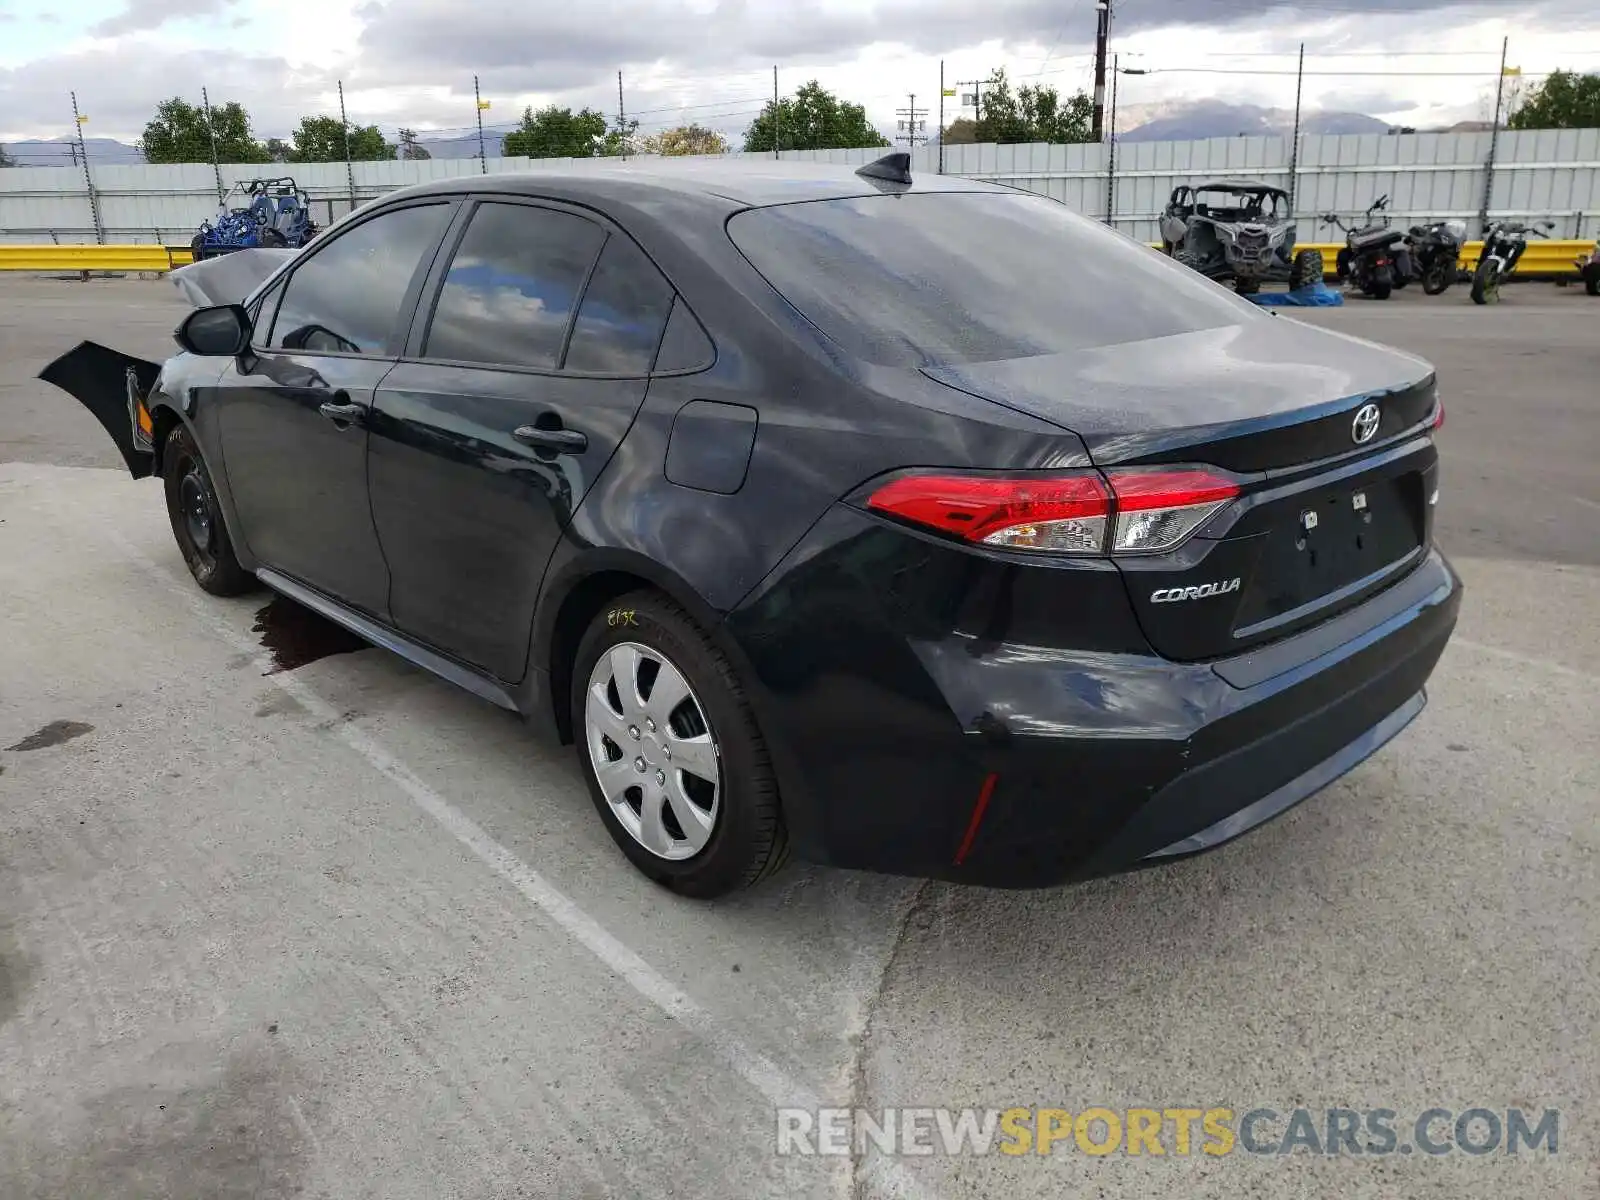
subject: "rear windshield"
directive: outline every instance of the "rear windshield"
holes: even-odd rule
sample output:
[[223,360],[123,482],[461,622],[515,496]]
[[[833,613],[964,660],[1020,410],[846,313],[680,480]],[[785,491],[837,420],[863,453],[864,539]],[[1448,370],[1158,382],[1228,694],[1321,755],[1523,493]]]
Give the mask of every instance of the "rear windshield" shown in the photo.
[[727,225],[737,247],[789,302],[846,351],[865,361],[896,366],[944,365],[1026,357],[1141,340],[1236,324],[1260,315],[1248,305],[1171,260],[1043,197],[999,193],[908,193],[780,205],[740,212]]

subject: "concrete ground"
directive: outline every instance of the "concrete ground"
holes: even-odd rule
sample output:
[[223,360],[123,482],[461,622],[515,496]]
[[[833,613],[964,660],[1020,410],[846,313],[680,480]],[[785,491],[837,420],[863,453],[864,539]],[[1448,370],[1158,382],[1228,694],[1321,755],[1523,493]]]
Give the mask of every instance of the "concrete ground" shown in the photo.
[[[299,632],[309,652],[282,660],[283,613],[264,596],[220,602],[194,589],[174,548],[155,484],[130,482],[93,419],[31,376],[82,336],[157,358],[181,310],[166,283],[0,280],[0,1012],[0,1197],[231,1197],[1070,1196],[1575,1198],[1600,1192],[1600,804],[1600,302],[1543,285],[1511,288],[1498,308],[1475,309],[1463,290],[1313,312],[1303,318],[1419,351],[1437,363],[1448,412],[1438,536],[1469,585],[1461,622],[1418,723],[1368,763],[1273,824],[1209,856],[1126,878],[1044,892],[992,892],[795,866],[754,893],[711,905],[674,900],[634,874],[600,828],[570,752],[540,747],[507,715],[382,653]],[[1396,1109],[1402,1142],[1424,1109],[1560,1109],[1559,1152],[1338,1157],[1180,1154],[1092,1157],[1064,1140],[1050,1156],[778,1158],[774,1106],[779,1105],[1227,1108]]]

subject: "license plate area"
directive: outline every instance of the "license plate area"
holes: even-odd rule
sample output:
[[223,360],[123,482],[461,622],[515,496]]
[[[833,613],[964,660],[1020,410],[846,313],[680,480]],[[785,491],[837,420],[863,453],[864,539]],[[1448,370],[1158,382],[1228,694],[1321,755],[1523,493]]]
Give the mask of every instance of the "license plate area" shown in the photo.
[[1235,616],[1235,632],[1269,622],[1372,575],[1412,553],[1423,543],[1425,518],[1422,472],[1409,471],[1387,476],[1369,476],[1309,489],[1275,502],[1259,560]]

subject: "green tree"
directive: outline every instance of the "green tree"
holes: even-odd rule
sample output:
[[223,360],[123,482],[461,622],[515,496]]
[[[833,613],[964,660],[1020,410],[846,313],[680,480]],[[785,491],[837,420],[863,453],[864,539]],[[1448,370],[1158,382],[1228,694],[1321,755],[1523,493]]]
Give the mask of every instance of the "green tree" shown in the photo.
[[270,161],[278,163],[285,163],[293,161],[293,147],[280,138],[274,137],[266,140],[264,147]]
[[716,131],[695,124],[691,124],[666,130],[643,139],[640,144],[641,152],[668,156],[726,154],[730,147],[725,137]]
[[257,163],[271,161],[267,151],[252,135],[248,114],[237,101],[211,106],[209,126],[204,108],[175,97],[159,103],[155,115],[146,125],[138,147],[151,164],[200,163],[212,161],[214,138],[217,161],[224,163]]
[[527,107],[517,129],[505,135],[502,141],[502,154],[507,157],[522,156],[533,158],[565,157],[588,158],[607,151],[608,135],[615,135],[616,131],[608,130],[606,117],[599,112],[586,107],[576,114],[570,109],[550,105],[536,112]]
[[1600,126],[1600,75],[1557,70],[1553,72],[1539,85],[1531,89],[1508,121],[1509,129],[1520,130],[1588,128]]
[[768,102],[744,134],[744,150],[757,152],[775,149],[827,149],[889,146],[889,142],[868,122],[864,106],[841,101],[813,80],[798,89],[794,97]]
[[422,160],[431,159],[430,151],[418,144],[416,131],[402,127],[399,131],[399,141],[397,151],[397,158],[404,160]]
[[638,141],[637,137],[638,121],[630,119],[620,125],[614,124],[605,134],[596,150],[597,155],[608,156],[617,156],[638,153]]
[[[346,127],[339,119],[328,116],[304,117],[292,135],[294,146],[292,162],[341,162],[346,160]],[[348,127],[348,153],[351,161],[389,160],[395,158],[395,147],[385,141],[376,125]]]
[[1047,85],[1024,84],[1013,93],[1004,69],[995,71],[980,89],[981,108],[973,130],[976,142],[992,142],[1005,144],[1038,142],[1073,143],[1092,141],[1092,99],[1082,91],[1073,94],[1063,103],[1055,89]]
[[971,118],[963,117],[957,117],[945,129],[942,139],[946,145],[972,144],[978,141],[976,134],[976,124]]

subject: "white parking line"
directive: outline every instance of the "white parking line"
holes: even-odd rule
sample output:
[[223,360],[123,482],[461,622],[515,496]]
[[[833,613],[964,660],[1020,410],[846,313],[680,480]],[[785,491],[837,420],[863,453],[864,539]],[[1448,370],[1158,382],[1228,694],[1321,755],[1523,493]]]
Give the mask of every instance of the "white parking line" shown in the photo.
[[[421,780],[383,745],[344,719],[340,711],[288,671],[272,671],[272,662],[254,644],[223,623],[195,590],[177,585],[153,560],[114,529],[101,529],[133,565],[179,599],[223,642],[249,655],[267,681],[295,700],[367,763],[396,786],[480,860],[643,997],[705,1042],[730,1068],[776,1107],[819,1108],[824,1102],[814,1091],[785,1073],[776,1063],[745,1043],[687,994],[670,982],[530,866],[492,838],[478,824]],[[867,1171],[886,1184],[890,1194],[912,1200],[936,1200],[936,1196],[895,1161],[879,1159],[867,1165]],[[843,1169],[847,1160],[832,1160]]]

